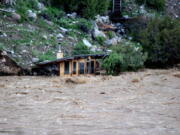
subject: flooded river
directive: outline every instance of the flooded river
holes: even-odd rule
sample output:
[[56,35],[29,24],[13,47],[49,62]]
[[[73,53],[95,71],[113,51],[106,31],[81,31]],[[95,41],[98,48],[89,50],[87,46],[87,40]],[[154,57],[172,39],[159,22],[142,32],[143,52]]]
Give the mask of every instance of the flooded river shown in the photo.
[[87,77],[81,77],[75,78],[76,82],[67,81],[67,78],[51,77],[0,77],[0,135],[180,135],[180,71],[172,69],[170,70],[147,70],[136,73],[125,73],[116,77],[107,77],[99,76],[95,77],[91,76]]

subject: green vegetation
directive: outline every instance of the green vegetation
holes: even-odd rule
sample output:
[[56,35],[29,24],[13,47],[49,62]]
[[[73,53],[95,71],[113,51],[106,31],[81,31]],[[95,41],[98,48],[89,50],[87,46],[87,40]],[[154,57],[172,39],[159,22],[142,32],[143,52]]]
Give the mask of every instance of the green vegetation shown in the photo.
[[90,49],[81,42],[77,43],[73,49],[72,54],[73,55],[87,54],[91,54],[91,53]]
[[113,47],[112,49],[112,53],[103,61],[103,68],[108,72],[106,73],[115,75],[123,71],[136,70],[143,67],[147,57],[147,54],[142,52],[142,47],[138,44],[131,42],[125,41],[118,45]]
[[97,5],[96,1],[97,2],[96,0],[86,0],[83,2],[81,3],[86,7],[84,7],[82,12],[82,16],[86,18],[94,18],[94,16],[98,13],[96,9]]
[[1,42],[0,44],[0,50],[3,50],[4,48],[4,46]]
[[166,0],[135,0],[140,4],[144,4],[151,8],[153,8],[160,11],[164,10]]
[[[165,67],[170,65],[174,65],[180,62],[180,22],[167,17],[163,17],[163,12],[165,5],[165,0],[123,0],[122,15],[138,17],[124,23],[127,36],[123,37],[132,37],[132,41],[123,40],[120,44],[111,48],[104,46],[105,37],[96,37],[93,41],[91,32],[93,28],[92,21],[89,20],[94,18],[97,14],[106,15],[108,9],[112,4],[111,0],[17,0],[15,5],[1,5],[2,8],[11,7],[15,9],[17,13],[21,15],[21,21],[17,23],[9,20],[6,18],[11,18],[12,14],[11,13],[1,12],[2,20],[2,24],[6,22],[8,27],[3,28],[0,39],[0,49],[5,49],[17,53],[17,61],[21,62],[21,59],[32,58],[38,58],[42,61],[55,59],[55,54],[59,43],[65,48],[68,56],[72,51],[72,55],[87,54],[93,53],[87,46],[83,44],[82,39],[87,39],[93,43],[93,45],[98,45],[102,49],[111,49],[112,53],[103,61],[103,66],[106,70],[108,74],[117,74],[123,71],[136,70],[144,66],[152,66],[159,67],[157,66]],[[28,19],[27,14],[28,9],[37,15],[37,18],[32,20]],[[65,13],[71,13],[76,11],[79,17],[67,17]],[[111,39],[116,36],[116,32],[106,32],[107,37]],[[43,2],[46,7],[42,10],[38,9],[38,2]],[[140,5],[145,5],[145,9],[140,7]],[[72,44],[76,44],[74,48]],[[59,38],[58,35],[62,35]],[[25,54],[29,54],[29,56]]]
[[17,12],[17,13],[21,15],[21,21],[23,21],[28,20],[27,15],[26,13],[28,12],[26,11],[30,9],[34,11],[37,10],[37,5],[38,1],[36,0],[17,0],[16,3],[15,8]]
[[60,18],[57,22],[58,25],[65,28],[70,29],[83,30],[81,31],[87,32],[92,29],[92,23],[89,21],[85,19],[81,18],[72,19],[70,18],[69,18],[64,17]]
[[122,3],[122,13],[121,13],[123,16],[127,15],[130,16],[134,16],[132,17],[137,16],[139,15],[139,8],[138,4],[136,4],[135,0],[123,0]]
[[165,17],[161,18],[154,18],[150,20],[147,26],[147,28],[141,31],[140,31],[139,35],[140,35],[138,40],[140,41],[143,46],[144,51],[148,52],[148,62],[147,60],[148,65],[160,66],[163,67],[168,65],[172,65],[171,66],[179,62],[180,62],[180,23],[178,20],[174,20],[168,17]]
[[56,58],[54,54],[52,52],[54,51],[50,50],[52,51],[47,51],[47,52],[39,56],[39,60],[42,61],[51,60],[55,60]]
[[42,12],[40,15],[41,16],[48,20],[55,22],[59,22],[57,21],[65,15],[64,11],[61,10],[53,7],[54,8],[50,7],[48,7],[43,11]]
[[96,36],[96,40],[98,43],[99,44],[102,46],[104,45],[105,37],[102,37],[98,36],[97,38]]
[[94,18],[95,15],[100,14],[105,14],[103,13],[107,12],[109,5],[109,0],[77,0],[79,1],[75,0],[51,0],[52,5],[53,5],[59,8],[63,9],[67,12],[77,12],[81,15],[86,18]]
[[111,31],[108,31],[107,34],[108,38],[111,39],[117,35],[113,32]]

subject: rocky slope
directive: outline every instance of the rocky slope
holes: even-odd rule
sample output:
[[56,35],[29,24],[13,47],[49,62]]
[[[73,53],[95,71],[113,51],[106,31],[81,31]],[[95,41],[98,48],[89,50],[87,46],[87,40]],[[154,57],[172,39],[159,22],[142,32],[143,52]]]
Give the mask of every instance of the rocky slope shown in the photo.
[[[124,26],[120,23],[113,24],[110,20],[108,16],[97,16],[95,20],[90,21],[80,17],[75,13],[67,14],[59,10],[57,14],[56,11],[48,8],[43,3],[37,2],[35,6],[37,8],[27,8],[24,12],[24,14],[17,13],[16,5],[9,8],[9,6],[1,6],[0,11],[0,50],[6,51],[8,56],[14,59],[17,63],[19,65],[25,68],[29,68],[35,65],[38,61],[52,60],[56,59],[56,54],[60,47],[64,51],[66,56],[71,55],[72,49],[77,43],[81,42],[89,48],[93,53],[102,52],[107,52],[109,47],[113,45],[117,45],[118,43],[122,42],[123,38],[132,39],[123,35],[125,35],[125,30]],[[139,13],[145,16],[149,16],[149,10],[147,10],[141,6],[137,5],[134,1],[126,1],[127,3],[124,14],[124,17],[128,18],[131,15],[136,17]],[[178,0],[168,0],[167,3],[166,13],[178,19],[179,15],[179,4]],[[54,13],[48,16],[50,11]],[[27,18],[25,21],[21,21],[26,17]],[[13,0],[10,4],[15,4]],[[129,15],[128,13],[135,13]],[[58,14],[58,16],[53,15]],[[54,18],[51,16],[55,16]]]
[[[0,16],[1,16],[0,21],[0,48],[7,52],[8,56],[12,57],[18,64],[26,68],[30,66],[33,66],[36,62],[48,60],[52,60],[56,58],[56,54],[60,46],[67,56],[71,55],[72,48],[78,43],[81,42],[89,48],[93,52],[102,51],[105,47],[100,45],[103,43],[99,40],[105,40],[105,44],[108,46],[117,44],[121,40],[121,36],[124,32],[123,26],[120,24],[115,25],[111,24],[108,16],[106,17],[97,16],[96,21],[89,21],[83,18],[80,18],[76,13],[68,14],[63,14],[60,19],[58,24],[52,21],[50,21],[39,12],[46,9],[38,9],[35,13],[31,10],[27,10],[27,16],[30,21],[26,21],[22,23],[18,23],[22,18],[21,14],[17,14],[15,10],[7,8],[9,9],[1,9]],[[117,34],[113,31],[117,30]]]
[[167,0],[166,5],[166,13],[171,16],[175,18],[179,18],[180,16],[180,1],[178,0]]

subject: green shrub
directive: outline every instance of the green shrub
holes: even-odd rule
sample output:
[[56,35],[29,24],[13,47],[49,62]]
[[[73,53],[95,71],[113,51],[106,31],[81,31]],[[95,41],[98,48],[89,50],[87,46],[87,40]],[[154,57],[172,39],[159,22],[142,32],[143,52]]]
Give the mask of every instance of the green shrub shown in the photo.
[[4,48],[4,44],[0,43],[0,50],[3,50]]
[[85,7],[83,9],[82,13],[83,17],[88,18],[93,18],[96,14],[97,13],[96,9],[97,5],[97,1],[95,0],[85,0],[84,2],[83,0],[83,4]]
[[63,9],[67,12],[70,12],[77,11],[79,6],[81,2],[81,0],[76,1],[78,0],[50,0],[52,5],[59,8]]
[[103,62],[103,63],[102,67],[106,70],[107,74],[111,74],[114,75],[120,73],[121,69],[121,67],[123,59],[121,55],[115,52],[111,53]]
[[174,20],[168,17],[163,17],[165,18],[155,18],[150,21],[146,29],[145,29],[140,32],[140,36],[139,40],[143,46],[144,50],[148,52],[148,59],[147,64],[150,65],[159,66],[163,67],[169,65],[173,65],[179,62],[180,62],[180,23],[178,20]]
[[53,5],[59,8],[63,9],[67,12],[77,12],[81,15],[86,18],[94,18],[95,15],[99,14],[103,14],[108,10],[109,4],[109,0],[77,0],[79,1],[75,0],[51,0],[52,5]]
[[78,29],[79,29],[84,32],[86,33],[90,33],[91,29],[92,31],[92,26],[93,26],[91,21],[90,21],[86,19],[80,18],[79,21],[78,25]]
[[39,60],[42,61],[51,60],[55,60],[56,58],[54,54],[53,55],[53,51],[49,51],[39,56]]
[[97,0],[97,6],[96,7],[97,13],[102,15],[102,14],[106,13],[109,7],[110,7],[110,3],[112,3],[111,0]]
[[111,39],[117,35],[113,32],[111,31],[108,31],[107,34],[108,38]]
[[54,22],[56,22],[66,14],[61,10],[56,8],[49,7],[41,13],[41,17],[42,16],[46,19],[50,20]]
[[92,23],[89,21],[85,19],[81,18],[73,19],[65,17],[60,18],[57,22],[57,24],[58,24],[62,27],[69,29],[83,30],[81,31],[88,33],[92,28]]
[[101,45],[103,46],[104,44],[105,38],[103,37],[98,36],[100,37],[96,37],[96,41]]
[[103,61],[103,67],[107,72],[107,74],[112,74],[114,75],[119,73],[123,71],[137,70],[138,69],[144,66],[144,63],[147,57],[147,54],[142,52],[142,47],[138,44],[126,41],[118,45],[113,47],[112,49],[112,53]]
[[87,54],[91,54],[91,53],[90,49],[81,42],[80,42],[78,43],[77,43],[73,49],[72,54],[72,55],[76,55]]
[[128,21],[124,23],[124,27],[126,28],[125,31],[126,29],[126,34],[131,37],[132,37],[134,41],[139,42],[140,36],[139,34],[141,30],[145,29],[146,28],[148,23],[150,20],[151,19],[143,16],[139,16],[141,17],[138,17],[132,21]]
[[166,1],[167,0],[135,0],[140,4],[146,4],[148,7],[153,8],[160,11],[164,9]]
[[27,18],[26,12],[27,14],[27,10],[30,9],[36,11],[34,10],[38,10],[38,0],[17,0],[16,3],[16,5],[14,5],[15,10],[16,8],[17,13],[19,13],[20,14],[22,18],[21,21],[29,20]]

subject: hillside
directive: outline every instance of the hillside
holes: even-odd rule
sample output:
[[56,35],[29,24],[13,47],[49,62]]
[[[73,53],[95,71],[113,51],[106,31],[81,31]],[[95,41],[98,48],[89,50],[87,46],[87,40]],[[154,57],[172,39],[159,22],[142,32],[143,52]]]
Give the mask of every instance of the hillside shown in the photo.
[[[120,43],[128,42],[132,39],[131,35],[126,34],[127,25],[123,23],[113,23],[110,21],[108,16],[97,16],[92,19],[85,19],[82,15],[75,12],[66,13],[63,9],[48,5],[48,2],[42,1],[31,0],[31,2],[19,0],[15,1],[11,1],[1,0],[0,21],[0,49],[6,51],[8,55],[20,65],[24,68],[30,68],[36,64],[37,62],[56,59],[56,54],[60,48],[64,51],[66,56],[71,56],[75,46],[83,43],[92,53],[106,53],[110,51],[110,47],[116,45]],[[164,11],[157,11],[137,4],[135,0],[131,1],[125,0],[122,9],[123,9],[122,13],[125,18],[135,18],[139,16],[145,16],[157,15],[155,14],[161,15],[165,14],[169,15],[173,18],[179,18],[179,2],[176,0],[168,0]]]
[[179,0],[0,0],[0,135],[180,135],[180,4]]

